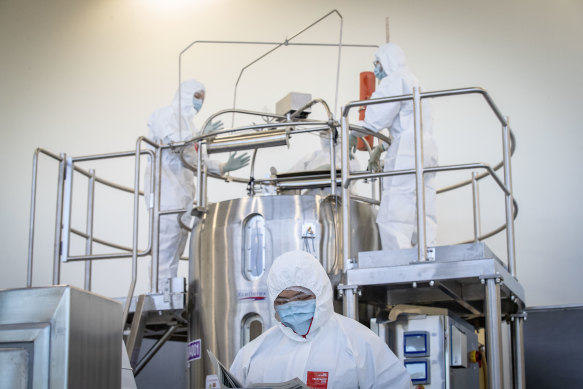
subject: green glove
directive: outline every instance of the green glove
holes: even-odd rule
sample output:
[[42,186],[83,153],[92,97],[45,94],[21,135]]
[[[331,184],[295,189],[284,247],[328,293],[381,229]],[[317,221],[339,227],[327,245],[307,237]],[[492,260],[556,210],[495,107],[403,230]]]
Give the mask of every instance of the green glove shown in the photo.
[[367,170],[372,172],[376,172],[380,171],[380,165],[379,163],[381,154],[385,151],[384,144],[382,142],[372,150],[370,156],[368,163]]
[[224,128],[223,122],[219,120],[208,123],[203,130],[202,134],[204,135],[212,133],[216,131],[218,131]]
[[246,153],[242,154],[243,155],[236,156],[237,152],[229,154],[229,158],[222,168],[223,173],[227,173],[231,171],[237,170],[248,165],[250,160],[250,156]]

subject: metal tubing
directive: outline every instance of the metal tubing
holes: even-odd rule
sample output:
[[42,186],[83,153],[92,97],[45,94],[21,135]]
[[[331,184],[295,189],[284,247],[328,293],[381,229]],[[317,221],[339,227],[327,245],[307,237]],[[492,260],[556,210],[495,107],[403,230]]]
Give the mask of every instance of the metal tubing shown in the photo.
[[507,250],[509,270],[512,276],[516,278],[516,263],[514,237],[514,222],[512,206],[512,202],[513,198],[512,193],[511,158],[509,145],[510,141],[509,136],[508,119],[502,129],[504,163],[504,182],[507,189],[505,200],[506,222]]
[[70,249],[70,237],[71,223],[72,203],[73,189],[74,165],[72,158],[68,157],[66,160],[66,166],[64,183],[63,206],[62,230],[60,250],[61,251],[60,260],[67,263]]
[[[498,185],[504,192],[506,194],[510,194],[504,184],[489,165],[484,163],[472,163],[468,164],[451,165],[435,167],[427,167],[423,169],[425,173],[474,169],[486,169]],[[352,175],[343,182],[343,186],[348,186],[350,182],[355,180],[379,177],[394,176],[412,174],[416,173],[416,169],[406,169],[402,170],[397,170],[389,172],[369,173],[360,173]]]
[[472,183],[473,205],[473,210],[474,232],[474,242],[478,242],[481,234],[480,226],[481,224],[480,216],[479,195],[479,191],[478,182],[476,178],[476,173],[472,171]]
[[[255,166],[256,158],[258,151],[258,149],[255,149],[253,153],[252,160],[251,158],[250,176],[252,179],[255,175]],[[252,195],[256,194],[253,192],[255,192],[254,188],[252,188]]]
[[29,220],[29,234],[28,247],[27,270],[27,289],[32,287],[34,244],[35,221],[36,207],[36,193],[38,170],[38,157],[40,149],[37,148],[33,155],[32,179],[31,196],[31,202]]
[[336,172],[336,146],[334,136],[334,129],[331,128],[329,136],[330,148],[330,175],[331,181],[330,179],[331,195],[336,196],[337,177]]
[[206,209],[207,203],[207,177],[208,177],[206,164],[203,165],[202,174],[202,179],[201,183],[200,183],[202,196],[199,208],[199,210],[203,210]]
[[513,352],[513,367],[514,389],[526,389],[524,357],[524,348],[523,325],[524,318],[516,316],[512,323],[511,329]]
[[[292,122],[288,121],[273,123],[273,122],[262,124],[257,124],[225,129],[208,134],[198,136],[182,143],[177,143],[173,145],[174,147],[191,144],[209,138],[213,138],[223,134],[234,133],[249,130],[270,130],[275,131],[276,128],[284,127],[307,126],[322,126],[322,128],[314,128],[301,131],[291,131],[292,134],[303,132],[310,132],[319,131],[322,129],[327,129],[330,127],[328,122],[320,121],[302,121],[300,120]],[[269,131],[256,131],[262,134],[269,134]],[[229,110],[225,110],[225,112],[229,112]]]
[[137,365],[134,370],[134,376],[137,376],[147,364],[168,340],[172,335],[178,327],[176,324],[169,327],[169,328],[163,335],[148,351],[145,356],[141,359]]
[[[126,157],[131,157],[135,156],[135,151],[127,151],[129,152],[124,152],[98,155],[94,157],[93,156],[75,157],[72,158],[73,162],[85,162],[89,161],[105,159],[109,158]],[[118,190],[133,194],[135,189],[124,186],[102,179],[98,177],[94,177],[96,182]],[[74,166],[74,170],[85,176],[89,179],[90,175],[89,172],[77,166]],[[153,157],[153,151],[149,150],[141,150],[141,154],[147,154]],[[141,136],[138,140],[146,141],[147,143],[151,144],[151,141]],[[141,191],[140,194],[144,194]]]
[[486,311],[486,337],[488,365],[488,380],[490,389],[503,389],[502,350],[501,327],[501,314],[500,291],[499,279],[494,277],[485,279]]
[[338,100],[338,89],[340,74],[341,54],[342,44],[343,22],[343,17],[338,11],[334,10],[336,12],[340,19],[339,40],[338,49],[337,70],[336,77],[335,94],[334,109],[334,113],[336,113]]
[[[135,151],[134,192],[133,238],[132,243],[132,267],[131,280],[125,305],[123,315],[122,328],[125,328],[134,293],[137,280],[138,235],[138,222],[139,200],[139,182],[141,146],[141,138],[137,138]],[[154,274],[154,269],[152,269],[152,274]]]
[[[93,260],[107,260],[116,259],[131,258],[133,254],[130,252],[128,253],[121,253],[115,254],[117,253],[103,254],[94,254],[90,256],[86,255],[76,256],[68,256],[67,262],[82,261]],[[140,252],[137,257],[142,257],[148,255],[148,253]],[[94,242],[98,242],[95,239]]]
[[259,132],[220,138],[216,138],[209,142],[207,142],[207,154],[226,152],[273,147],[280,146],[288,146],[289,135],[284,129],[276,132]]
[[317,103],[321,104],[325,110],[328,118],[329,120],[333,120],[333,115],[329,108],[328,104],[322,99],[318,98],[312,100],[294,112],[290,115],[290,120],[294,120],[305,110],[311,107]]
[[132,252],[132,280],[137,280],[137,275],[138,271],[137,267],[138,249],[139,223],[138,225],[139,217],[139,198],[140,176],[140,169],[141,143],[138,139],[135,152],[134,191],[133,222]]
[[[489,95],[484,89],[475,87],[473,88],[467,88],[421,93],[421,98],[433,98],[476,93],[482,95],[500,122],[503,126],[507,125],[507,121],[498,109]],[[410,100],[414,97],[411,95],[402,95],[383,98],[354,101],[344,106],[343,112],[343,116],[347,116],[350,109],[356,107],[400,101]],[[455,189],[459,187],[467,185],[471,183],[471,179],[448,187],[439,189],[436,193],[440,193]],[[514,136],[511,130],[509,130],[511,143],[511,156],[514,152],[515,146]],[[502,162],[494,166],[494,170],[496,171],[503,166],[503,162]],[[478,176],[478,180],[484,177],[486,175]]]
[[358,321],[358,294],[356,289],[348,288],[343,290],[343,315]]
[[[275,119],[279,121],[285,121],[287,118],[283,115],[278,115],[271,113],[266,113],[257,111],[253,111],[240,109],[236,109],[230,108],[232,109],[225,109],[217,112],[208,117],[203,124],[201,128],[204,128],[210,123],[217,117],[224,114],[230,113],[234,114],[237,113],[270,118]],[[219,132],[212,132],[213,135]]]
[[[350,221],[350,186],[342,185],[342,227],[343,228],[342,235],[343,258],[344,264],[344,269],[348,269],[348,263],[350,258],[351,252]],[[349,133],[347,123],[347,118],[343,116],[341,126],[342,135],[341,137],[342,159],[342,166],[341,170],[342,182],[346,182],[350,179],[349,162]]]
[[[90,173],[90,177],[88,181],[88,194],[87,203],[86,226],[87,237],[86,242],[85,254],[89,256],[92,254],[93,236],[93,227],[94,205],[95,174],[95,170],[91,168]],[[84,289],[91,292],[92,272],[92,261],[88,259],[85,263],[85,276]]]
[[66,154],[62,153],[60,155],[58,182],[57,187],[57,197],[56,214],[55,229],[53,269],[53,285],[58,285],[60,282],[60,263],[62,223],[63,211],[63,199],[64,185],[66,166]]
[[[235,84],[234,89],[233,108],[237,107],[236,106],[237,92],[238,85],[242,76],[243,72],[248,68],[276,50],[283,46],[287,46],[289,43],[289,41],[294,39],[320,22],[329,16],[333,14],[337,14],[340,19],[340,40],[338,44],[339,50],[338,58],[337,75],[336,95],[337,97],[338,86],[340,67],[340,50],[342,46],[342,40],[341,42],[343,24],[342,22],[343,20],[342,15],[335,9],[334,9],[311,24],[289,38],[287,37],[285,41],[280,43],[275,47],[269,50],[253,61],[242,68]],[[336,102],[335,100],[335,111],[336,109]],[[179,72],[180,74],[180,67]]]
[[202,203],[203,194],[202,191],[202,169],[200,168],[203,164],[202,159],[202,150],[203,144],[202,140],[198,140],[197,162],[197,189],[198,189],[196,198],[195,200],[198,207],[200,207]]
[[414,100],[413,98],[414,118],[415,143],[416,197],[417,218],[418,252],[418,262],[423,262],[427,261],[427,257],[425,209],[425,195],[423,153],[423,143],[421,105],[420,93],[419,88],[415,87],[413,89]]
[[158,149],[155,155],[154,172],[154,190],[153,219],[152,234],[151,238],[152,242],[151,276],[150,285],[150,293],[158,293],[158,275],[159,253],[159,236],[160,214],[161,186],[161,182],[162,178],[161,173],[161,164],[163,151],[162,149]]
[[[332,186],[333,181],[329,179],[323,179],[321,180],[298,181],[292,182],[283,182],[278,184],[277,187],[284,190],[302,189],[319,188],[326,186]],[[336,180],[337,184],[341,184],[340,178]]]

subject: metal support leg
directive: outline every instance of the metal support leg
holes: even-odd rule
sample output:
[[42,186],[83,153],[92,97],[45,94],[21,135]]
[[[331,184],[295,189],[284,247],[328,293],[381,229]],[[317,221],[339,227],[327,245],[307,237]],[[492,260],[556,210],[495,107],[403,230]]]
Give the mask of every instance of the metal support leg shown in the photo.
[[135,369],[138,363],[142,339],[146,321],[144,308],[147,296],[145,295],[140,295],[138,297],[129,335],[126,344],[127,351],[131,366]]
[[339,294],[343,299],[343,315],[358,321],[358,296],[360,295],[360,291],[356,285],[344,285],[340,284],[338,287]]
[[137,376],[147,364],[162,347],[170,338],[175,331],[178,327],[178,325],[171,325],[167,331],[163,335],[151,348],[137,365],[134,370],[134,376]]
[[499,276],[494,275],[481,278],[485,285],[486,307],[485,306],[486,316],[486,351],[488,362],[488,375],[489,389],[503,389],[502,350],[501,327],[500,280]]
[[53,257],[53,285],[58,285],[60,282],[60,260],[62,245],[61,246],[62,234],[63,206],[63,198],[66,167],[66,154],[61,153],[60,155],[57,195],[56,217],[55,226],[55,233]]
[[526,313],[514,315],[511,328],[512,344],[513,367],[514,389],[526,389],[525,380],[524,350],[523,326],[523,322],[525,319]]

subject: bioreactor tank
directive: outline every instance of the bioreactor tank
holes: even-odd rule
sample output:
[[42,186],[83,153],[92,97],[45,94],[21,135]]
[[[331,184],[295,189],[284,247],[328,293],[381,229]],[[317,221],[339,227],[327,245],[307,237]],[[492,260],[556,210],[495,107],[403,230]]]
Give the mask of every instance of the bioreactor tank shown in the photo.
[[[189,284],[189,343],[200,340],[197,346],[201,357],[189,362],[190,388],[203,388],[208,375],[215,374],[207,356],[206,349],[211,350],[223,364],[229,367],[239,349],[275,324],[273,308],[269,303],[266,279],[273,260],[283,253],[292,250],[303,250],[315,256],[327,271],[334,287],[341,281],[343,268],[342,253],[342,217],[340,199],[334,196],[306,195],[275,195],[271,196],[255,196],[210,204],[206,213],[199,220],[191,234]],[[361,251],[378,250],[380,246],[375,209],[371,204],[353,200],[351,204],[351,241],[352,256]],[[341,302],[335,302],[336,310],[341,312]]]

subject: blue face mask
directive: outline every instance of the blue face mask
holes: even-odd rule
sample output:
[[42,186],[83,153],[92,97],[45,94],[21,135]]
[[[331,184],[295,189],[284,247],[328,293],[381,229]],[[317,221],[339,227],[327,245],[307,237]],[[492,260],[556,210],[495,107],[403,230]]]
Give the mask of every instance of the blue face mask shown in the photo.
[[192,101],[194,109],[198,112],[199,112],[202,107],[203,103],[203,101],[204,100],[193,97],[193,101]]
[[374,70],[374,74],[376,78],[380,80],[385,77],[387,76],[387,75],[382,68],[383,67],[379,64],[375,66]]
[[310,328],[314,314],[316,305],[316,299],[311,299],[309,300],[293,301],[288,303],[276,306],[275,308],[279,316],[281,322],[286,326],[291,328],[296,334],[304,336],[307,334]]

